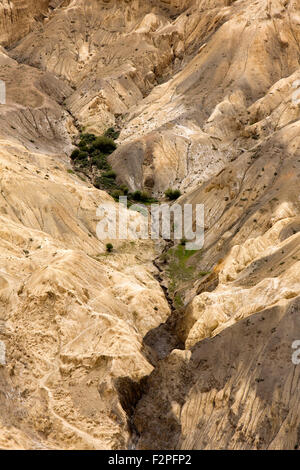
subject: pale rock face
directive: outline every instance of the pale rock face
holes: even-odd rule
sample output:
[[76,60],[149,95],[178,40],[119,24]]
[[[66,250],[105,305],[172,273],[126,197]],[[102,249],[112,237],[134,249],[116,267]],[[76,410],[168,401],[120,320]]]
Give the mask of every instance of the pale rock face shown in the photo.
[[55,3],[48,0],[15,0],[12,2],[8,0],[1,0],[0,5],[0,40],[1,44],[7,45],[18,40],[28,33],[35,24],[37,19],[41,19],[46,13],[50,4]]
[[[279,276],[273,277],[270,271],[270,277],[265,277],[254,286],[248,287],[242,285],[245,278],[250,275],[261,262],[261,257],[268,264],[268,256],[274,260],[277,253],[286,249],[295,248],[299,242],[298,233],[286,243],[278,243],[278,238],[274,240],[263,237],[247,240],[245,247],[234,246],[228,260],[225,261],[225,265],[219,274],[219,286],[213,293],[204,293],[195,297],[187,309],[185,320],[185,327],[189,333],[186,339],[186,345],[189,349],[201,339],[210,336],[214,336],[224,329],[238,321],[277,303],[285,305],[287,300],[298,296],[300,285],[298,279],[300,265],[297,260]],[[294,221],[291,219],[286,219],[286,226]]]
[[148,331],[165,322],[171,312],[159,284],[154,277],[156,271],[150,260],[156,256],[152,242],[136,243],[134,248],[127,242],[116,244],[117,253],[108,258],[105,254],[105,241],[101,242],[96,238],[97,208],[102,204],[115,204],[108,194],[97,190],[71,173],[68,155],[72,149],[71,136],[76,130],[68,113],[61,104],[72,91],[71,87],[52,73],[40,71],[11,59],[3,49],[1,53],[1,77],[6,83],[7,95],[6,104],[0,107],[1,230],[0,311],[1,365],[0,380],[5,399],[1,401],[1,448],[76,448],[101,449],[126,447],[129,436],[126,413],[121,405],[119,394],[134,393],[131,384],[136,384],[151,372],[153,367],[143,354],[143,338]]
[[[299,368],[292,363],[292,342],[300,338],[299,307],[300,154],[299,83],[300,14],[298,1],[162,0],[18,1],[0,1],[0,79],[6,83],[6,105],[0,105],[0,402],[0,448],[7,449],[122,449],[134,446],[140,449],[256,449],[292,449],[299,446]],[[160,252],[151,241],[115,241],[113,254],[105,254],[105,241],[97,239],[98,205],[115,204],[109,195],[76,176],[70,166],[72,139],[80,125],[98,134],[109,126],[120,126],[119,148],[109,159],[121,182],[126,183],[131,190],[144,189],[159,197],[169,186],[183,191],[179,203],[202,203],[205,207],[205,242],[202,252],[190,256],[188,263],[197,274],[196,281],[183,283],[178,290],[184,302],[173,323],[165,323],[172,312],[164,292],[166,267],[159,273],[153,262]],[[158,364],[155,347],[164,352]]]
[[[290,301],[289,305],[272,307],[239,322],[233,327],[225,329],[218,336],[198,342],[190,351],[174,350],[156,369],[151,375],[148,385],[148,392],[137,405],[135,416],[135,424],[140,434],[139,449],[235,449],[294,449],[298,439],[297,434],[299,415],[299,369],[291,362],[291,346],[295,331],[299,331],[299,298]],[[157,393],[158,388],[160,393],[158,398]]]
[[[5,151],[2,144],[1,156],[2,174],[0,243],[1,247],[1,290],[0,313],[3,324],[1,345],[6,349],[7,365],[0,378],[15,399],[21,394],[20,408],[26,417],[24,427],[13,417],[10,424],[29,431],[43,447],[100,448],[124,447],[128,438],[127,419],[118,399],[119,390],[123,387],[121,377],[136,383],[150,373],[153,368],[142,354],[142,339],[147,332],[166,320],[169,314],[169,307],[157,281],[153,278],[154,268],[149,260],[156,255],[149,244],[131,253],[124,247],[119,247],[118,254],[106,257],[102,244],[95,235],[97,221],[96,210],[99,204],[112,201],[108,196],[67,173],[65,164],[59,162],[59,158],[30,153],[23,148],[6,143]],[[37,447],[34,440],[25,446]],[[37,437],[41,432],[43,439]],[[44,178],[49,173],[52,177]]]

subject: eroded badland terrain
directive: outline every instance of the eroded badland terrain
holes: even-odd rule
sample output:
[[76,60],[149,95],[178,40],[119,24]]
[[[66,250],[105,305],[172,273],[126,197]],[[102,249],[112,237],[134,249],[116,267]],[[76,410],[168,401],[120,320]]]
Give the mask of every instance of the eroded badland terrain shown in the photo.
[[[6,104],[0,105],[0,373],[0,449],[296,449],[300,444],[300,366],[292,362],[292,343],[300,338],[300,91],[300,0],[0,0],[0,79],[6,83]],[[117,149],[108,159],[120,185],[126,185],[130,191],[142,190],[161,201],[167,188],[179,189],[182,195],[176,202],[205,204],[205,243],[202,250],[186,254],[183,245],[149,241],[119,241],[111,254],[96,236],[97,206],[114,200],[106,191],[96,188],[88,177],[74,170],[70,158],[79,130],[100,135],[112,126],[120,132]]]

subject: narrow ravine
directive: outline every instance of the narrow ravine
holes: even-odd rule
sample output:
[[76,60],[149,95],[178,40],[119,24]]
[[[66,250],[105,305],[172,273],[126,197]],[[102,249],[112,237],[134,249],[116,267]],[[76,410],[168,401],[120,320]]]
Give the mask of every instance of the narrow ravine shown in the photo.
[[143,342],[152,352],[156,360],[154,364],[155,365],[157,361],[161,360],[168,356],[173,349],[184,349],[184,346],[181,340],[179,339],[176,331],[178,319],[182,314],[182,309],[178,309],[175,304],[172,296],[169,290],[169,282],[165,274],[166,268],[162,269],[160,262],[161,258],[170,248],[174,246],[174,241],[167,241],[160,255],[154,259],[153,263],[158,272],[158,273],[155,277],[159,283],[166,299],[170,307],[170,315],[165,323],[163,323],[153,330],[149,331],[145,337]]
[[[170,315],[167,320],[156,328],[148,332],[143,341],[144,351],[145,356],[155,369],[160,361],[164,359],[175,349],[184,349],[184,344],[179,338],[176,330],[178,321],[183,312],[176,308],[168,287],[168,281],[160,264],[161,256],[167,252],[175,244],[171,239],[165,242],[160,254],[153,260],[153,264],[157,270],[155,277],[159,283],[166,299],[170,307]],[[146,376],[138,383],[132,381],[127,378],[119,378],[116,382],[120,402],[128,418],[128,429],[130,436],[127,445],[127,450],[135,450],[141,437],[134,423],[134,415],[139,402],[148,391],[149,384],[148,380],[150,376]]]

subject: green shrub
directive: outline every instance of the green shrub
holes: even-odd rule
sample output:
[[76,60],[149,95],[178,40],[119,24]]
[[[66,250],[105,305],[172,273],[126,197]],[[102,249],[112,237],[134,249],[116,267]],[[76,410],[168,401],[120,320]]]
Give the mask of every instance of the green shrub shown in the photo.
[[170,200],[174,200],[178,199],[181,195],[181,194],[180,190],[173,190],[170,188],[165,192],[165,196]]
[[[111,128],[109,128],[103,136],[97,136],[94,134],[81,132],[79,141],[76,144],[77,148],[72,152],[71,157],[74,163],[74,170],[85,170],[85,173],[92,170],[92,167],[96,167],[100,171],[100,175],[95,178],[94,186],[100,189],[106,190],[110,192],[118,188],[115,182],[117,176],[106,159],[117,147],[113,139],[118,137],[118,132]],[[121,191],[121,195],[128,194],[128,188],[124,187]]]
[[120,187],[120,189],[123,193],[124,195],[128,195],[129,191],[128,187],[124,184],[123,183]]
[[138,190],[136,191],[132,194],[132,198],[136,201],[141,201],[141,195],[142,195],[141,191]]
[[115,130],[113,127],[108,128],[104,134],[105,137],[108,137],[114,140],[118,139],[118,138],[120,134],[120,132]]
[[106,156],[100,153],[101,152],[97,153],[94,152],[91,157],[91,163],[92,165],[97,167],[100,170],[110,170],[110,166],[107,161]]
[[116,179],[117,175],[115,171],[111,170],[108,171],[102,175],[105,178]]
[[117,202],[119,199],[119,197],[124,196],[124,193],[121,191],[123,190],[118,189],[114,190],[111,194],[111,195]]
[[131,194],[129,194],[129,197],[135,201],[139,202],[148,203],[153,203],[157,202],[157,200],[151,197],[148,193],[149,192],[143,191],[138,190]]
[[78,156],[76,160],[81,160],[79,161],[87,160],[89,155],[88,152],[84,151],[79,151],[79,152]]
[[86,143],[81,141],[82,142],[79,142],[78,146],[80,150],[85,151],[89,152],[87,151],[89,151],[88,145],[87,147]]
[[151,200],[151,198],[149,194],[145,191],[144,190],[141,194],[141,201],[144,202],[150,202]]
[[129,198],[137,202],[140,202],[148,204],[157,202],[157,200],[149,195],[148,192],[138,190],[131,194],[129,194]]
[[88,144],[92,144],[96,138],[97,137],[93,134],[88,133],[84,133],[80,135],[80,143],[87,145]]
[[112,178],[106,177],[102,175],[98,177],[97,177],[94,184],[96,188],[106,190],[111,190],[118,189],[114,179]]
[[106,250],[109,254],[110,253],[113,251],[113,245],[111,243],[107,243],[109,244],[106,244]]
[[112,153],[117,147],[113,139],[103,136],[98,136],[93,142],[90,148],[91,151],[98,150],[100,150],[103,154],[108,155]]
[[78,149],[76,149],[72,152],[71,157],[71,158],[73,161],[77,159],[80,153],[80,150]]

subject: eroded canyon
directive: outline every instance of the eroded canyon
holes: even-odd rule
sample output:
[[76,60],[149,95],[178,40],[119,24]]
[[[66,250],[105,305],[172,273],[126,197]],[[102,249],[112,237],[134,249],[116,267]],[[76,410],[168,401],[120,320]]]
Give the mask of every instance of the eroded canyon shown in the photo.
[[[297,449],[300,444],[300,366],[292,363],[293,342],[300,339],[300,203],[298,189],[300,169],[300,0],[13,0],[0,0],[0,79],[6,84],[6,102],[0,107],[0,449]],[[177,203],[205,204],[205,242],[202,249],[182,258],[181,245],[143,240],[114,242],[114,252],[106,253],[105,243],[96,238],[97,207],[105,202],[118,205],[107,192],[97,189],[88,178],[74,172],[70,158],[79,129],[99,135],[111,127],[119,130],[118,148],[108,159],[118,181],[132,191],[146,191],[160,201],[168,187],[182,191]]]

